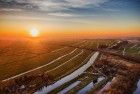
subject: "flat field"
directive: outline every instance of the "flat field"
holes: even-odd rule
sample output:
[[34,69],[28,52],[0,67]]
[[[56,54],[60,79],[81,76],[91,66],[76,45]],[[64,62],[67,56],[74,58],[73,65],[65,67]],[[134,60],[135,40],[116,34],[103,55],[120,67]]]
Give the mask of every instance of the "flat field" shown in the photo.
[[[130,53],[132,55],[138,51],[132,51],[133,48],[139,50],[139,46],[133,43],[123,46],[123,44],[118,44],[118,40],[114,40],[110,39],[106,40],[101,39],[96,40],[92,39],[86,39],[84,40],[59,41],[46,41],[42,40],[38,41],[26,40],[27,41],[19,40],[20,41],[12,40],[13,41],[7,40],[0,40],[0,54],[0,93],[7,94],[16,94],[21,93],[25,94],[28,93],[43,94],[47,93],[56,94],[56,93],[61,94],[86,94],[96,92],[103,88],[108,82],[112,81],[113,77],[120,74],[124,76],[123,72],[129,72],[126,67],[130,67],[134,66],[137,69],[139,68],[139,64],[137,65],[133,65],[132,61],[128,61],[123,58],[116,56],[109,55],[105,53],[101,53],[104,51],[109,53],[112,52],[119,53],[123,54],[124,48],[125,46],[125,54]],[[106,67],[103,63],[106,62],[111,62],[112,69],[108,63],[107,63]],[[119,69],[123,70],[119,73],[113,70],[119,70]],[[62,85],[58,84],[65,78]],[[136,83],[138,79],[136,75],[135,83]],[[125,65],[126,69],[124,71],[123,68]],[[113,48],[115,44],[117,48]],[[135,70],[137,76],[137,72],[139,70]],[[113,67],[118,65],[120,67]],[[71,76],[68,79],[67,76]],[[114,71],[115,75],[114,73],[110,71]],[[81,69],[81,71],[77,71]]]

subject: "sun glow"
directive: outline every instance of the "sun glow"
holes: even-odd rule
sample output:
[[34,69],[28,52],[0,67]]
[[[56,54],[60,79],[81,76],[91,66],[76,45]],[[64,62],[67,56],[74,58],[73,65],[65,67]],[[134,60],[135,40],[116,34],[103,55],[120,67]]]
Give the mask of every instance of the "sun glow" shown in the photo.
[[32,28],[30,31],[30,33],[32,37],[36,37],[39,36],[39,32],[36,28]]

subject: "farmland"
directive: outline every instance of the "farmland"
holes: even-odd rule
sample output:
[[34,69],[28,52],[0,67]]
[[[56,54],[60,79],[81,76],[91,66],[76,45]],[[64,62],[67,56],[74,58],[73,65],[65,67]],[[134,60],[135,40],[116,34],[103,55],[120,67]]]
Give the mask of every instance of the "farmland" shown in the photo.
[[[45,40],[36,41],[28,40],[24,41],[18,40],[20,41],[12,40],[14,41],[6,40],[0,40],[0,47],[0,81],[1,79],[0,88],[0,93],[5,94],[25,94],[29,93],[40,94],[47,94],[45,93],[54,94],[95,94],[132,94],[137,88],[137,84],[139,80],[140,76],[140,67],[139,62],[140,52],[139,54],[140,48],[140,43],[138,42],[136,43],[129,40],[107,39],[83,39],[81,40],[57,41],[43,41]],[[136,56],[137,58],[132,58]]]

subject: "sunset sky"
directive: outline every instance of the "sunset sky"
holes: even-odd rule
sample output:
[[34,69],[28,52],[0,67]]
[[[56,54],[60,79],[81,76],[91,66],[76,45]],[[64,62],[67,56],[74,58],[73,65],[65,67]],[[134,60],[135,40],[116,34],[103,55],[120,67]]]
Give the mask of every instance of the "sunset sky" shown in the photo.
[[61,38],[105,38],[126,37],[139,37],[140,35],[140,0],[0,0],[0,37],[30,37],[30,33],[29,33],[32,28],[36,28],[39,32],[39,37],[56,38],[56,37]]

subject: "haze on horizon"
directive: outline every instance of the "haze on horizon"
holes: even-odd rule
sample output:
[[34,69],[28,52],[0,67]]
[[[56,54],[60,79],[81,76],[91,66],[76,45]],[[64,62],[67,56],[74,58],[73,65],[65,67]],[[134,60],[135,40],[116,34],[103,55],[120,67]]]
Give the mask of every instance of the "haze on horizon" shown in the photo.
[[39,37],[56,38],[109,38],[130,37],[139,37],[140,35],[140,11],[139,13],[140,7],[140,1],[138,0],[0,0],[0,37],[30,37],[30,36],[29,32],[31,28],[37,28],[40,33]]

